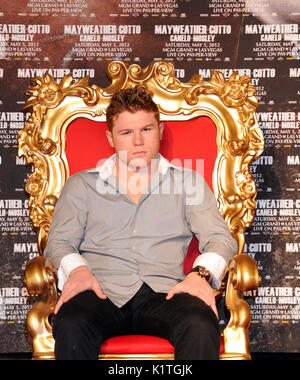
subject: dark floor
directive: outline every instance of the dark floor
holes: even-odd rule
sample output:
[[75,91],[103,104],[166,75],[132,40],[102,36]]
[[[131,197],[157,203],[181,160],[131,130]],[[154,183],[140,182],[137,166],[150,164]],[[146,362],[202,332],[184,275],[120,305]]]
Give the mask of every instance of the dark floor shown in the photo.
[[[300,353],[252,353],[252,360],[300,360]],[[10,353],[8,354],[0,354],[0,360],[31,360],[32,355],[30,354],[32,353]]]

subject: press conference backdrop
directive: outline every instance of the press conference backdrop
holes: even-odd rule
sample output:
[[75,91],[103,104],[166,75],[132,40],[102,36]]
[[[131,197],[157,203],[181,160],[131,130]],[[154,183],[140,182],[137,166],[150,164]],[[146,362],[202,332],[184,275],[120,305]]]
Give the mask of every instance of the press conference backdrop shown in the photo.
[[[31,84],[32,78],[44,75],[47,71],[58,80],[70,72],[76,79],[89,75],[93,83],[105,88],[109,83],[105,73],[108,62],[117,59],[146,66],[153,60],[165,59],[174,63],[177,77],[183,82],[188,81],[196,72],[208,80],[213,69],[220,70],[227,79],[235,69],[242,75],[249,75],[256,88],[260,105],[257,116],[265,138],[265,152],[251,167],[257,186],[256,217],[252,228],[247,233],[245,251],[256,259],[262,278],[262,283],[255,297],[249,297],[253,318],[250,337],[252,352],[300,352],[300,168],[300,112],[299,108],[300,46],[300,2],[293,0],[27,0],[0,0],[0,259],[0,353],[31,352],[30,338],[25,325],[25,319],[31,305],[23,281],[26,262],[38,254],[36,236],[28,216],[28,196],[23,189],[32,169],[17,157],[17,132],[24,127],[28,116],[21,111],[26,98],[24,92]],[[220,325],[226,323],[221,317]]]

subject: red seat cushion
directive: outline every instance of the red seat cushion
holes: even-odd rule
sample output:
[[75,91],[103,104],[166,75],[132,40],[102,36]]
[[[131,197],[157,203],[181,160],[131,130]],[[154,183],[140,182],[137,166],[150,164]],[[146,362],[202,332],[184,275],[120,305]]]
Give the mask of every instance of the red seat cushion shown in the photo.
[[[100,353],[103,354],[174,354],[174,348],[172,344],[166,339],[154,336],[142,335],[124,335],[110,338],[104,341],[102,345]],[[224,349],[223,337],[221,336],[220,354],[223,353]]]
[[101,348],[101,354],[156,354],[154,353],[173,354],[174,352],[174,348],[172,344],[166,339],[154,336],[142,335],[124,335],[110,338],[104,341]]

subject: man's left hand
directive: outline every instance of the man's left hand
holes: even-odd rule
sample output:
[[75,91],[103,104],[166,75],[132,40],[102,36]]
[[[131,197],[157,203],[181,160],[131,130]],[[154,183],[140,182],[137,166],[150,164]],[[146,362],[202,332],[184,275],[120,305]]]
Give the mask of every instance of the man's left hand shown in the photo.
[[218,314],[216,306],[215,296],[214,295],[213,290],[209,284],[205,279],[200,277],[197,273],[193,272],[188,274],[185,279],[181,282],[175,285],[169,292],[166,297],[166,300],[170,300],[176,293],[180,293],[184,292],[197,297],[204,301],[206,304],[212,308],[218,319]]

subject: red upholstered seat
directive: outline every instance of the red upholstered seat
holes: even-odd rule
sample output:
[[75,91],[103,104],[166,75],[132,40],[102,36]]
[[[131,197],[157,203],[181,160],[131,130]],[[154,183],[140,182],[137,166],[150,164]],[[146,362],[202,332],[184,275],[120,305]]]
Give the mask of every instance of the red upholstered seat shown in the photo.
[[[174,348],[172,344],[166,339],[154,336],[142,335],[124,335],[110,338],[104,341],[101,348],[101,354],[154,354],[158,353],[163,354],[174,354]],[[221,341],[220,354],[224,352],[223,337],[221,337]]]
[[[212,120],[207,117],[200,117],[194,120],[182,122],[165,122],[165,127],[163,137],[161,144],[160,153],[174,164],[180,166],[184,166],[184,159],[191,159],[192,165],[188,167],[199,171],[204,177],[209,186],[212,188],[212,174],[217,153],[216,142],[216,129]],[[105,134],[107,127],[106,123],[95,122],[87,119],[78,119],[69,126],[67,131],[66,148],[66,153],[71,174],[99,165],[106,158],[113,154],[114,150],[110,147]],[[174,348],[168,340],[159,337],[143,335],[125,335],[110,338],[103,342],[101,349],[101,354],[174,354]],[[191,241],[184,265],[184,272],[187,273],[190,269],[195,258],[199,255],[197,241],[195,238]],[[196,159],[203,159],[202,165],[196,166]],[[220,353],[223,353],[223,340],[221,336],[221,348]]]
[[110,338],[104,341],[101,348],[101,354],[134,354],[138,353],[143,354],[154,354],[158,352],[165,354],[174,354],[174,348],[168,340],[159,337],[146,335],[124,335]]

